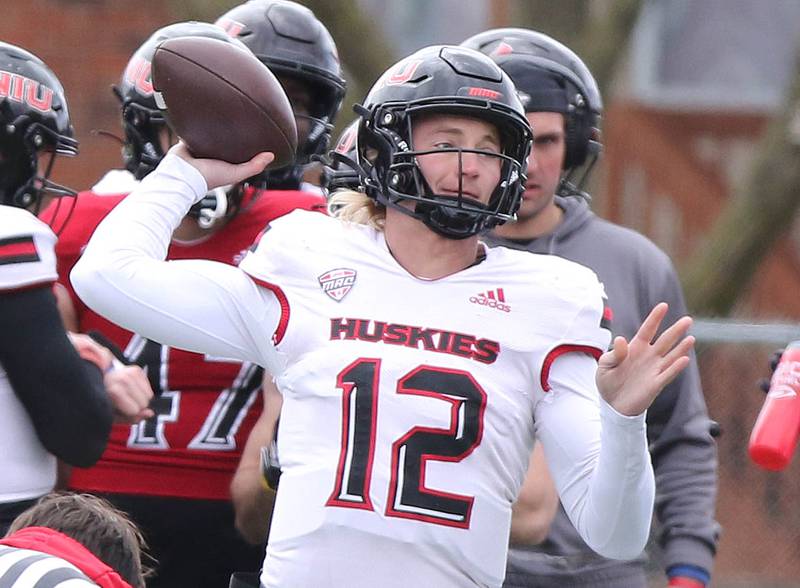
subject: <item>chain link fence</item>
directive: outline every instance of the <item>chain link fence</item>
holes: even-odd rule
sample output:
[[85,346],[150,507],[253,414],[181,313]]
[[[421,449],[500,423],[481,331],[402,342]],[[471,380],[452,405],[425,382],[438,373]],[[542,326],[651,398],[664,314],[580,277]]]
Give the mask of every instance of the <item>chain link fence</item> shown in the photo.
[[719,423],[722,434],[718,437],[719,467],[719,488],[717,515],[722,531],[713,582],[714,588],[800,588],[800,459],[796,456],[784,472],[768,472],[754,465],[747,454],[749,436],[765,397],[758,387],[759,380],[770,375],[769,360],[775,350],[783,347],[790,341],[800,339],[800,324],[756,324],[711,320],[696,320],[693,333],[697,338],[698,358],[704,390],[711,418]]

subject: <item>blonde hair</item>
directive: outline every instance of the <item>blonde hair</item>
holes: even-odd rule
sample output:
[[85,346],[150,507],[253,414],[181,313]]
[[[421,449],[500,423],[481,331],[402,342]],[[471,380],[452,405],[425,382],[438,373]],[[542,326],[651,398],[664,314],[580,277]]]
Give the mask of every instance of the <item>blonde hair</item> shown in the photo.
[[343,221],[367,225],[378,230],[383,230],[385,222],[386,211],[384,206],[376,202],[364,193],[353,190],[339,190],[330,197],[328,203],[328,213]]

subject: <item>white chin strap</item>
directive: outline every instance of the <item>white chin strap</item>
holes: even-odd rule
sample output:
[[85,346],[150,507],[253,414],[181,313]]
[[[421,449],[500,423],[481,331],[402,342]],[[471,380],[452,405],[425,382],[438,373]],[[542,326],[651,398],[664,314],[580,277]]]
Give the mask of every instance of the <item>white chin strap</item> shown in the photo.
[[213,189],[207,193],[206,198],[212,197],[215,204],[214,209],[205,207],[201,209],[197,221],[198,225],[203,229],[209,229],[220,220],[226,217],[228,210],[228,203],[227,192],[231,186],[224,186]]

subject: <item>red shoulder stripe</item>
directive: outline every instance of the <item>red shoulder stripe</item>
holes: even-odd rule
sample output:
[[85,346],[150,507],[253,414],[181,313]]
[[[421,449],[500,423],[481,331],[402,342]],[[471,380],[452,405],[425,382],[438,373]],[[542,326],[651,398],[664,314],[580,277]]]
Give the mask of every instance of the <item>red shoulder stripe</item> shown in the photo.
[[540,378],[542,389],[546,392],[551,389],[549,382],[549,373],[553,363],[558,357],[567,353],[576,352],[581,352],[586,353],[597,359],[602,355],[602,351],[598,348],[587,345],[565,344],[556,347],[549,352],[543,363]]
[[40,258],[34,242],[33,237],[29,236],[15,237],[0,240],[0,265],[30,262],[35,262],[40,260]]
[[272,338],[273,345],[278,345],[282,339],[288,326],[290,315],[290,308],[288,299],[280,287],[276,285],[257,278],[249,274],[246,274],[258,285],[268,289],[274,293],[281,307],[281,317]]

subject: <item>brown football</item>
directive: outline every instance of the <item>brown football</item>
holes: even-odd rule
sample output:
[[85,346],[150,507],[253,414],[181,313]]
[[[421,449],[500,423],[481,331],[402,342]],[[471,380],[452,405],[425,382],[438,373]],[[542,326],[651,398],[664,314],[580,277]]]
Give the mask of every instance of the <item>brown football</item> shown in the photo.
[[297,129],[291,105],[280,83],[268,68],[255,57],[246,47],[207,37],[180,37],[165,40],[157,47],[152,62],[152,79],[157,104],[163,110],[172,129],[185,143],[194,157],[219,159],[233,163],[241,163],[264,151],[274,152],[276,158],[270,167],[280,167],[293,162],[297,146]]

